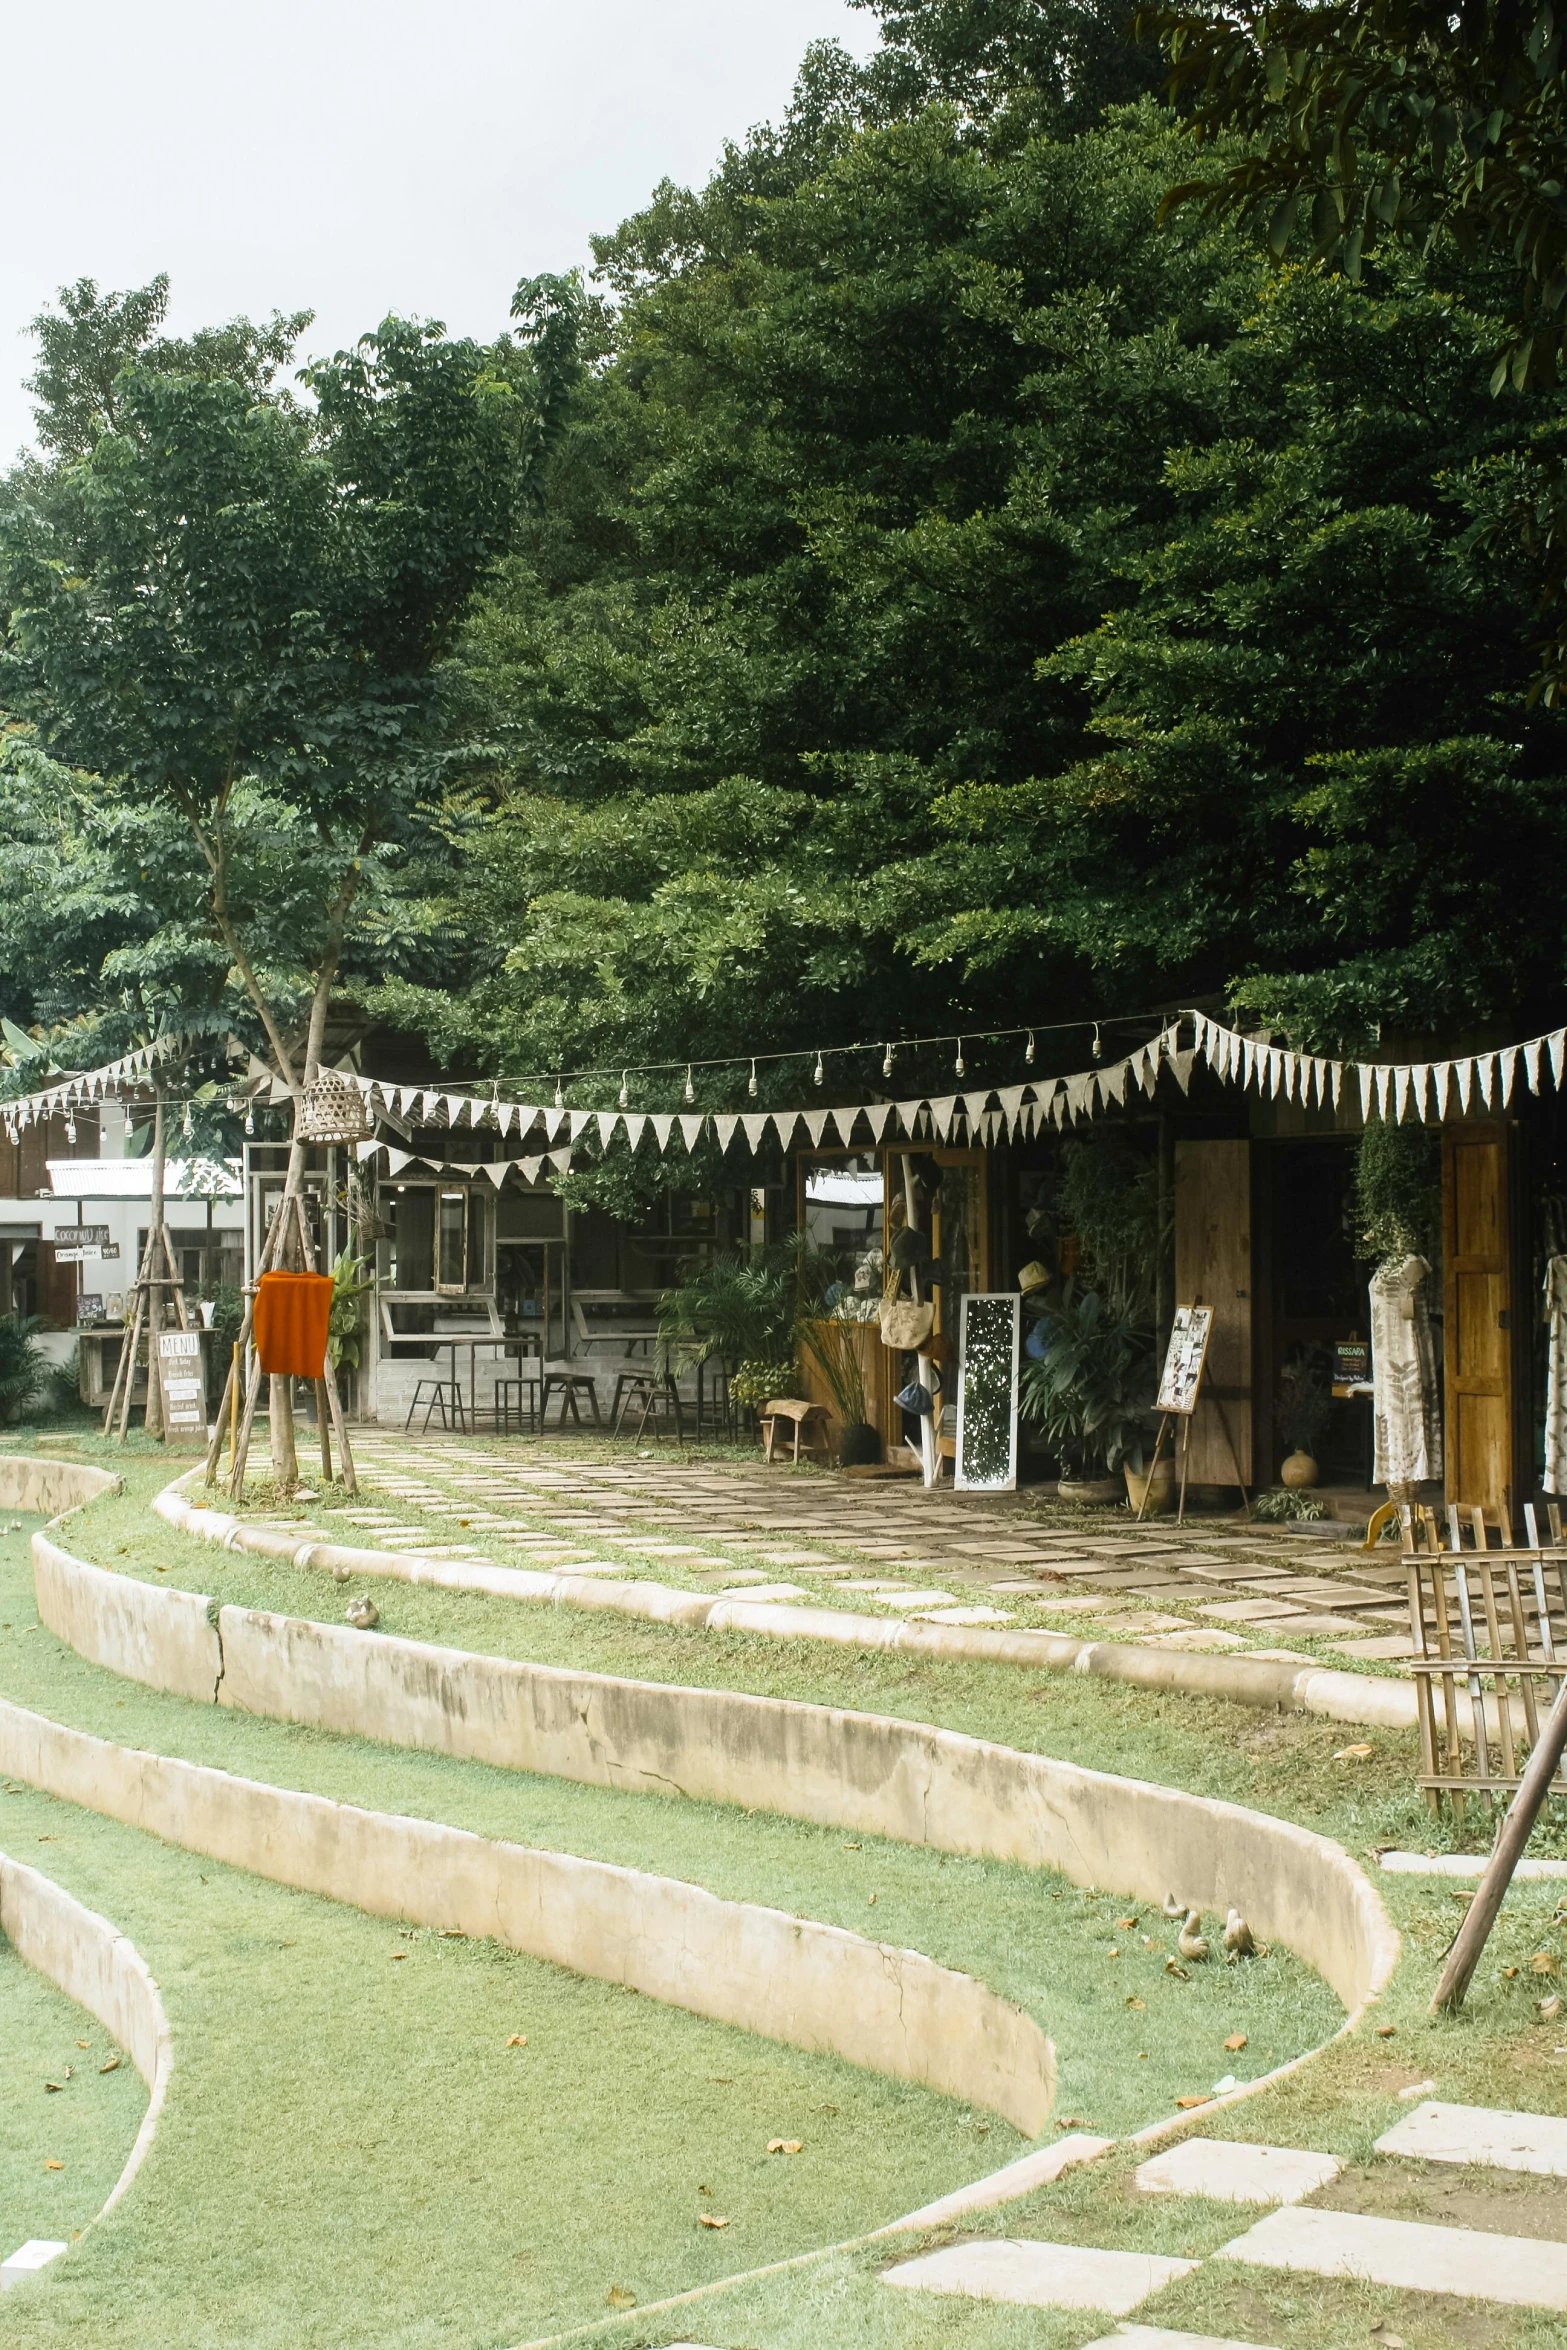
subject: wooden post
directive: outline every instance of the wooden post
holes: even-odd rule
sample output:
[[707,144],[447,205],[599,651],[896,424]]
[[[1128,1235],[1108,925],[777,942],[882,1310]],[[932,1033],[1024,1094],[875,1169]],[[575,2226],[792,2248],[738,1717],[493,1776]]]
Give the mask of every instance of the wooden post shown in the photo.
[[1508,1888],[1567,1746],[1567,1686],[1566,1682],[1535,1745],[1497,1837],[1495,1848],[1453,1945],[1431,2003],[1432,2011],[1458,2013]]

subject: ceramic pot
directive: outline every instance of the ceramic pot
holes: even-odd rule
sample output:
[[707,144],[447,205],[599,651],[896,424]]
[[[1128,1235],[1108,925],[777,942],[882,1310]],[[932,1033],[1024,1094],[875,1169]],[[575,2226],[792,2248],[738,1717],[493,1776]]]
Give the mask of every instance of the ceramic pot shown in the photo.
[[1085,1505],[1103,1506],[1116,1503],[1123,1498],[1124,1487],[1120,1479],[1106,1477],[1095,1479],[1061,1479],[1058,1486],[1058,1496],[1064,1502]]
[[1148,1472],[1137,1472],[1127,1463],[1123,1467],[1128,1503],[1134,1513],[1141,1512],[1145,1518],[1169,1514],[1175,1510],[1177,1502],[1177,1480],[1174,1461],[1166,1458],[1161,1460],[1150,1493]]
[[1288,1489],[1306,1489],[1316,1484],[1320,1473],[1317,1460],[1304,1450],[1297,1450],[1286,1457],[1281,1466],[1280,1475],[1281,1483]]

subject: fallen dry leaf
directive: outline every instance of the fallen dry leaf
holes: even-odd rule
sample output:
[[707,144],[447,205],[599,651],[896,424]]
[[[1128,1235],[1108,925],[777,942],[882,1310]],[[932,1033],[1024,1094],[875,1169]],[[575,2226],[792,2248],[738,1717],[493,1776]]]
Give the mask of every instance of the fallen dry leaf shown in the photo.
[[406,1958],[407,1953],[400,1951],[394,1951],[388,1955],[393,1960],[402,1960]]
[[44,2168],[54,2171],[62,2171],[64,2166],[62,2161],[52,2158],[45,2158]]
[[1509,1980],[1517,1979],[1520,1969],[1516,1966],[1506,1966],[1501,1969],[1502,1976]]
[[1384,2024],[1376,2028],[1376,2036],[1386,2038],[1396,2036],[1396,2027],[1390,2024]]
[[90,2044],[87,2040],[77,2040],[75,2043],[79,2049],[85,2050],[89,2048]]
[[1373,1746],[1366,1742],[1358,1742],[1335,1752],[1333,1760],[1360,1760],[1370,1758],[1374,1752]]
[[1164,1971],[1168,1974],[1184,1981],[1190,1980],[1189,1971],[1172,1958],[1166,1958]]
[[731,2223],[728,2217],[710,2214],[704,2212],[698,2214],[699,2224],[706,2228],[718,2230],[726,2228]]
[[1538,2012],[1543,2020],[1552,2020],[1562,2012],[1562,2000],[1560,1994],[1553,1994],[1537,2002]]
[[1119,1948],[1115,1946],[1111,1946],[1108,1952],[1109,1958],[1118,1958],[1120,1954]]
[[1530,1964],[1532,1971],[1541,1975],[1553,1975],[1558,1971],[1555,1957],[1548,1950],[1542,1949],[1531,1956]]
[[1177,2097],[1175,2103],[1179,2110],[1191,2110],[1211,2101],[1208,2094],[1191,2094]]
[[1146,2003],[1142,1998],[1135,1996],[1129,1996],[1125,2003],[1130,2008],[1136,2010],[1144,2010]]
[[798,2140],[776,2138],[768,2142],[767,2151],[770,2155],[780,2153],[792,2155],[802,2151],[803,2142]]
[[523,2047],[528,2044],[527,2035],[523,2034],[513,2034],[508,2039],[506,2044],[508,2048],[515,2047]]
[[1053,2125],[1060,2130],[1071,2130],[1087,2127],[1085,2118],[1080,2116],[1057,2117]]
[[1226,2038],[1223,2045],[1227,2051],[1236,2052],[1245,2048],[1248,2044],[1248,2036],[1240,2031]]
[[619,2285],[612,2285],[606,2296],[607,2306],[618,2309],[628,2309],[636,2306],[636,2296],[631,2290]]
[[1138,1920],[1136,1916],[1128,1916],[1117,1920],[1116,1925],[1118,1930],[1129,1930],[1136,1927]]
[[63,2083],[46,2079],[44,2086],[47,2092],[60,2093],[63,2089]]
[[119,2068],[122,2060],[119,2054],[113,2054],[98,2069],[101,2074],[107,2074]]

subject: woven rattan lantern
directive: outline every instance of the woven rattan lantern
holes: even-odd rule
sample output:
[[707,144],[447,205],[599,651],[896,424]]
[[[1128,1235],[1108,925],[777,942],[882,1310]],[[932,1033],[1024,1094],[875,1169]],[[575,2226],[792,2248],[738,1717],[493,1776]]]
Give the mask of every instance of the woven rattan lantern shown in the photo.
[[302,1139],[315,1144],[350,1144],[366,1139],[373,1130],[360,1090],[339,1071],[322,1071],[304,1091],[300,1109],[299,1132]]

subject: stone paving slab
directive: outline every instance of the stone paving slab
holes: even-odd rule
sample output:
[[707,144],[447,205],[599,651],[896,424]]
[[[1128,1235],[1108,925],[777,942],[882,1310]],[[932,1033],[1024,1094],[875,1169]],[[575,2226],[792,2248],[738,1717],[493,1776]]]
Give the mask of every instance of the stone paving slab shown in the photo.
[[1218,2256],[1266,2268],[1361,2280],[1388,2288],[1491,2301],[1505,2305],[1567,2311],[1567,2244],[1295,2205],[1276,2210],[1245,2234],[1222,2247]]
[[1303,1611],[1281,1606],[1275,1601],[1256,1598],[1231,1601],[1202,1603],[1199,1612],[1204,1616],[1223,1622],[1246,1623],[1281,1622],[1290,1617],[1302,1615]]
[[0,2291],[35,2275],[51,2261],[69,2249],[65,2241],[31,2238],[0,2264]]
[[[1228,2337],[1221,2338],[1164,2328],[1131,2324],[1118,2326],[1115,2335],[1105,2337],[1085,2346],[1085,2350],[1267,2350],[1267,2346],[1244,2342]],[[671,2350],[682,2350],[676,2344]]]
[[1470,2164],[1553,2177],[1567,2177],[1567,2118],[1433,2101],[1423,2102],[1375,2142],[1378,2152],[1446,2163]]
[[1342,2166],[1337,2157],[1312,2151],[1197,2136],[1143,2163],[1135,2173],[1135,2184],[1145,2192],[1199,2196],[1218,2201],[1280,2205],[1294,2203],[1336,2179]]
[[883,2282],[899,2287],[1042,2307],[1101,2310],[1117,2317],[1199,2265],[1190,2260],[1038,2241],[998,2239],[950,2247],[905,2261],[883,2273]]

